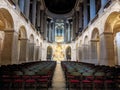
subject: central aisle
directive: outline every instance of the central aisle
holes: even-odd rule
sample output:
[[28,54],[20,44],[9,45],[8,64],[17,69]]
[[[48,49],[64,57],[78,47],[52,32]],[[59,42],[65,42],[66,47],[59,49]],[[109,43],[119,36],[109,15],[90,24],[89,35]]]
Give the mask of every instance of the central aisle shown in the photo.
[[49,90],[66,90],[66,86],[65,82],[64,73],[63,71],[60,63],[57,63],[54,74],[52,84],[52,89]]

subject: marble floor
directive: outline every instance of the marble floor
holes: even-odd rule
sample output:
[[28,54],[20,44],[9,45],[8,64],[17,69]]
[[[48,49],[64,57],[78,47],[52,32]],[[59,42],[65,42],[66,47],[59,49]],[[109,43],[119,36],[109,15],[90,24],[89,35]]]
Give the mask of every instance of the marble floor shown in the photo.
[[[52,86],[52,88],[47,89],[50,90],[68,90],[68,88],[66,88],[66,83],[63,70],[62,69],[61,64],[62,63],[58,62],[57,63],[53,77]],[[72,88],[71,88],[70,90],[77,90]],[[42,88],[42,90],[43,90],[43,89]],[[44,90],[45,90],[45,89],[44,88]]]
[[51,90],[66,90],[66,86],[65,82],[64,73],[63,71],[60,63],[57,63],[56,67],[53,78],[52,84],[52,88],[48,89]]

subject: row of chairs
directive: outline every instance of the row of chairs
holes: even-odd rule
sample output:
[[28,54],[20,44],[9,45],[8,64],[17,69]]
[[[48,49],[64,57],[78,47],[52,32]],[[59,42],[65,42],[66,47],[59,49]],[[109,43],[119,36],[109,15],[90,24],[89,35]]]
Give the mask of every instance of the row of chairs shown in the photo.
[[40,61],[42,62],[32,62],[28,64],[28,63],[21,64],[19,65],[15,65],[1,66],[0,69],[1,70],[0,73],[1,71],[0,80],[1,78],[0,82],[1,88],[22,88],[22,89],[27,87],[31,87],[35,88],[39,87],[40,88],[45,88],[49,89],[47,88],[51,87],[52,83],[52,79],[55,67],[56,67],[56,62],[54,61],[44,61],[46,62]]
[[115,68],[117,67],[101,66],[92,64],[77,62],[71,61],[67,62],[69,61],[64,61],[62,62],[61,63],[62,67],[64,72],[66,81],[66,85],[68,89],[75,88],[77,88],[79,90],[97,90],[95,89],[100,90],[119,90],[120,88],[120,69],[119,67]]

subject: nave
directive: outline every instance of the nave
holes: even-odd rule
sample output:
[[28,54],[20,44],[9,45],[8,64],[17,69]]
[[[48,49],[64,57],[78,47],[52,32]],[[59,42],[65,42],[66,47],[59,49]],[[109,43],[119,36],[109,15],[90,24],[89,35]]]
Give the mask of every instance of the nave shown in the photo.
[[120,90],[120,84],[120,0],[0,0],[0,89],[7,90],[21,89],[22,90],[37,90],[35,89],[46,90],[77,90],[75,89],[84,90]]
[[120,88],[120,67],[115,67],[103,66],[86,63],[70,61],[63,61],[60,63],[58,63],[54,61],[39,61],[41,62],[23,63],[25,64],[13,65],[1,66],[0,69],[0,74],[1,72],[0,79],[0,90],[119,90]]

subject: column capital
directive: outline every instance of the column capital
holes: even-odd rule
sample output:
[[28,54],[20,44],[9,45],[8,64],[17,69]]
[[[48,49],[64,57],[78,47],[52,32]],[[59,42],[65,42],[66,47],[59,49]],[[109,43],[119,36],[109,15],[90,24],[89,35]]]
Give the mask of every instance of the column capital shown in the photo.
[[7,28],[1,30],[0,28],[0,31],[7,31],[11,32],[12,31],[16,31],[12,28],[6,29]]
[[93,42],[98,42],[100,40],[96,40],[93,39],[89,41]]
[[3,29],[5,30],[1,30],[4,31],[6,33],[14,33],[18,34],[18,32],[17,32],[13,29]]
[[18,40],[26,40],[27,42],[28,38],[21,38]]
[[107,34],[112,35],[114,34],[111,32],[104,32],[100,34],[100,36],[103,35],[109,35]]

